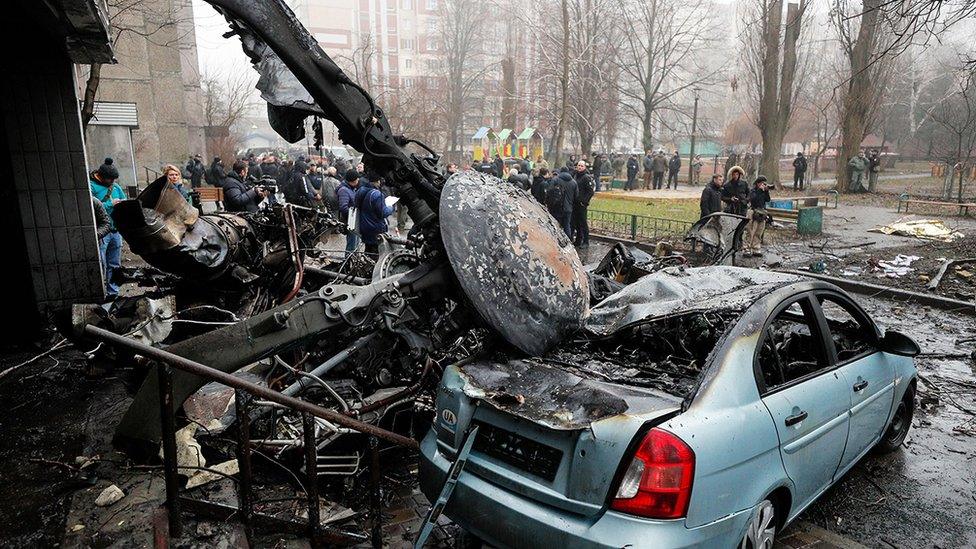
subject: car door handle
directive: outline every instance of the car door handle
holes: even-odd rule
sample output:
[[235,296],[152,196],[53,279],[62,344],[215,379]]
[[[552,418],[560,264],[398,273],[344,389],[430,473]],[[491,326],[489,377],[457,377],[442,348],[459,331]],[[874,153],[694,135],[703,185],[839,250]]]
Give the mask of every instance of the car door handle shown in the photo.
[[866,380],[862,380],[857,382],[852,387],[855,392],[859,392],[863,390],[868,386],[869,382]]
[[805,411],[801,411],[785,418],[785,426],[791,426],[801,422],[808,417],[808,413]]

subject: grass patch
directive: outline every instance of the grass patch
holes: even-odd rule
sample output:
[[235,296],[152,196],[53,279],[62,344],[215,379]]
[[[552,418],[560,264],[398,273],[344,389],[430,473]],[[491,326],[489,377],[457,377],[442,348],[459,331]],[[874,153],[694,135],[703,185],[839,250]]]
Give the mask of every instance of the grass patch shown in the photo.
[[690,221],[698,221],[700,212],[699,199],[693,198],[676,199],[672,198],[655,198],[651,197],[641,200],[594,197],[588,209],[594,210],[654,217]]

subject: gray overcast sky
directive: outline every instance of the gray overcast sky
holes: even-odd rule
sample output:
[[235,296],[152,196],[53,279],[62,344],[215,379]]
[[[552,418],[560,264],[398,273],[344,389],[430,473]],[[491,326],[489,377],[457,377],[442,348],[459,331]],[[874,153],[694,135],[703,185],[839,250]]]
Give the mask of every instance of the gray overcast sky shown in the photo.
[[225,73],[232,69],[244,69],[251,70],[247,59],[242,50],[239,39],[235,37],[228,39],[223,38],[222,34],[228,31],[229,27],[225,20],[212,6],[201,0],[193,0],[193,6],[199,61],[201,74]]

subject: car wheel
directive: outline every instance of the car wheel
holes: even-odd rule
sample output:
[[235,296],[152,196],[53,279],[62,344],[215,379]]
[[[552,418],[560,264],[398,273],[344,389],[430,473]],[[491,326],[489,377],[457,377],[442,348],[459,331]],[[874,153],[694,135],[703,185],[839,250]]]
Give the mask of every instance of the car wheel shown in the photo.
[[773,504],[768,500],[763,500],[755,509],[746,531],[739,546],[739,549],[771,549],[773,545],[776,527],[775,508]]
[[896,409],[890,424],[884,435],[876,446],[876,450],[881,453],[889,453],[899,449],[906,438],[912,423],[914,411],[914,406],[915,389],[913,385],[907,390],[905,395],[898,405]]

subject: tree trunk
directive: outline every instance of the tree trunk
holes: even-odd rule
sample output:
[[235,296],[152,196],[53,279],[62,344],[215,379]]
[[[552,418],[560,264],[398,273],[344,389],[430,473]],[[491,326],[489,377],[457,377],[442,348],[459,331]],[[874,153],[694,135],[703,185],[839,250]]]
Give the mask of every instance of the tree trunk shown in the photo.
[[502,75],[502,94],[503,92],[501,119],[503,128],[510,128],[514,129],[516,125],[516,95],[515,66],[514,59],[507,57],[501,61]]
[[570,26],[568,0],[561,0],[562,37],[561,52],[562,65],[559,79],[560,95],[560,104],[558,113],[556,137],[554,146],[555,150],[553,162],[554,167],[560,165],[562,152],[564,147],[569,106],[568,102],[569,74],[569,48]]
[[94,115],[94,107],[95,99],[100,82],[100,78],[101,64],[92,64],[90,67],[90,73],[86,83],[81,113],[81,117],[83,126],[83,131],[86,131],[89,123]]
[[839,192],[848,192],[850,188],[850,176],[847,164],[858,152],[868,130],[871,105],[875,98],[876,92],[871,83],[871,58],[875,49],[879,24],[879,14],[882,0],[865,0],[857,39],[849,55],[851,75],[844,100],[841,124],[841,147],[837,154],[836,187]]

